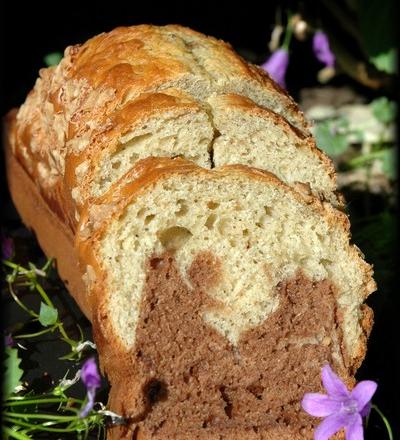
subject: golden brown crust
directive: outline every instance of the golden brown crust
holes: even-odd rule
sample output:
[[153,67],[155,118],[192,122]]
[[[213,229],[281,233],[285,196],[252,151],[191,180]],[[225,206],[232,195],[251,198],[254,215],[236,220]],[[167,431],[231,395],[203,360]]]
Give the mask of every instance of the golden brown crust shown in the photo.
[[[210,36],[206,36],[189,28],[176,25],[170,25],[165,27],[181,34],[185,34],[193,39],[201,45],[207,43],[207,49],[209,49],[209,53],[207,53],[207,65],[210,66],[210,71],[219,75],[224,73],[228,62],[232,65],[238,73],[248,80],[260,83],[266,89],[270,90],[273,94],[285,96],[285,106],[290,114],[295,115],[299,122],[303,132],[308,133],[309,124],[304,118],[304,116],[291,96],[279,84],[272,80],[268,73],[258,66],[247,62],[235,52],[230,44]],[[193,43],[191,40],[189,44]]]
[[[353,359],[351,363],[350,371],[353,376],[361,365],[366,355],[367,351],[367,342],[373,326],[374,322],[374,314],[372,309],[366,304],[361,304],[361,312],[362,316],[360,322],[362,330],[362,334],[361,334],[357,352],[355,354]],[[376,287],[375,285],[374,291]]]
[[[87,301],[86,286],[82,280],[83,273],[79,270],[79,263],[74,244],[74,234],[68,225],[61,221],[59,216],[51,209],[38,188],[13,154],[6,140],[5,147],[7,178],[12,199],[25,225],[34,232],[39,243],[45,254],[50,258],[55,258],[58,272],[61,278],[86,317],[91,318],[90,306]],[[15,112],[10,112],[8,124],[12,123]]]

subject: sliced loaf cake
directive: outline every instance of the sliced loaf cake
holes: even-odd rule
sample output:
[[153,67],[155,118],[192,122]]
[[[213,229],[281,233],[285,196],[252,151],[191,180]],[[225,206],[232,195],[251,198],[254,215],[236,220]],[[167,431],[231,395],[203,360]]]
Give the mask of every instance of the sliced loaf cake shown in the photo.
[[328,361],[350,386],[353,382],[352,376],[364,357],[366,337],[371,327],[371,313],[363,301],[375,288],[369,265],[364,262],[357,249],[349,244],[349,223],[344,214],[311,196],[301,195],[270,174],[238,165],[205,170],[185,160],[149,158],[141,161],[103,196],[83,213],[76,238],[92,311],[95,338],[100,352],[101,364],[111,383],[110,409],[123,414],[129,425],[113,430],[115,438],[171,439],[312,438],[313,422],[299,407],[304,392],[319,390],[319,369]]
[[[10,125],[9,138],[12,151],[9,162],[25,182],[31,182],[46,223],[36,221],[36,208],[30,198],[13,195],[27,225],[32,225],[47,249],[56,250],[56,245],[46,236],[46,225],[65,240],[57,255],[72,291],[92,321],[102,367],[111,381],[110,408],[125,417],[126,425],[110,429],[110,438],[211,440],[311,438],[315,421],[302,412],[299,405],[305,391],[318,391],[320,367],[328,362],[351,387],[354,375],[365,354],[366,339],[372,324],[371,310],[362,303],[375,287],[371,268],[349,242],[348,217],[334,208],[342,203],[336,192],[335,174],[330,160],[316,148],[302,114],[289,96],[261,70],[243,61],[224,43],[179,26],[142,26],[122,28],[95,37],[81,46],[71,46],[58,66],[42,70],[38,81]],[[20,192],[24,184],[12,175],[12,190]],[[78,257],[81,265],[85,289],[75,264]],[[75,270],[64,270],[72,262]]]

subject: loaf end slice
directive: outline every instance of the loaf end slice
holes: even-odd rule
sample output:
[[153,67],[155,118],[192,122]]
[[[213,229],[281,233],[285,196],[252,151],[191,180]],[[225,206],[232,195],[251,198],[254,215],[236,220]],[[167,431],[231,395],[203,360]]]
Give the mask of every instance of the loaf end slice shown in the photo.
[[237,438],[251,432],[263,433],[263,438],[276,438],[273,433],[287,433],[286,438],[309,438],[316,421],[301,411],[299,404],[304,393],[320,389],[320,368],[328,362],[350,387],[354,382],[353,376],[364,356],[366,340],[372,324],[371,313],[363,301],[375,289],[371,268],[349,242],[348,222],[345,215],[317,199],[302,196],[270,174],[237,165],[206,170],[180,159],[145,159],[84,214],[78,230],[77,243],[89,292],[96,341],[99,347],[102,365],[111,382],[110,407],[131,420],[127,432],[141,433],[146,438],[194,438]]
[[215,166],[230,164],[242,164],[270,171],[286,183],[306,192],[311,192],[315,195],[330,202],[336,206],[342,206],[342,198],[337,192],[336,175],[333,163],[325,154],[316,147],[314,139],[304,135],[281,116],[271,110],[262,108],[246,97],[234,94],[225,94],[209,97],[208,102],[212,109],[213,123],[219,134],[213,144],[213,157]]

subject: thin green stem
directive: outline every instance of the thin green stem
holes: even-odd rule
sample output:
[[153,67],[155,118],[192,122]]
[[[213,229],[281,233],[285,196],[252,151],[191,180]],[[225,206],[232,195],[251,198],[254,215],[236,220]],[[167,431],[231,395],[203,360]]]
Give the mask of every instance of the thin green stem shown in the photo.
[[37,314],[32,310],[27,307],[21,302],[16,294],[13,289],[12,283],[9,282],[8,284],[10,293],[11,295],[18,305],[30,315],[36,318],[39,318],[39,315]]
[[34,284],[34,285],[36,289],[39,293],[47,305],[53,308],[54,308],[54,305],[42,287],[36,280]]
[[288,25],[287,25],[283,42],[282,47],[284,49],[288,52],[289,48],[293,33],[293,28],[291,24],[290,23],[290,18],[288,21]]
[[21,400],[15,401],[16,400],[9,402],[8,400],[4,407],[6,407],[32,405],[44,404],[49,403],[62,403],[67,402],[83,404],[83,400],[65,397],[53,397],[55,398],[35,399],[29,399],[25,400],[23,397]]
[[3,426],[2,428],[4,433],[5,433],[10,437],[19,440],[31,440],[31,437],[29,437],[24,434],[22,434],[6,426]]
[[43,271],[47,273],[47,271],[53,262],[54,260],[55,259],[51,258],[47,260],[45,264],[42,268],[42,272]]
[[36,337],[47,333],[52,332],[58,327],[54,325],[54,326],[45,329],[34,333],[19,335],[15,336],[14,339],[19,339]]
[[[41,276],[47,276],[47,272],[53,260],[48,260],[41,270],[37,269],[32,263],[29,263],[32,270],[27,270],[23,267],[9,261],[5,261],[5,265],[13,269],[14,271],[14,275],[18,275],[22,274],[29,280],[19,284],[29,287],[34,287],[35,289],[40,295],[43,301],[50,307],[55,308],[53,303],[37,279],[37,272]],[[60,333],[63,340],[71,347],[73,352],[77,345],[77,342],[69,337],[64,327],[63,323],[59,320],[51,327],[38,332],[15,336],[20,339],[36,337],[53,331],[57,329]],[[14,291],[13,286],[14,281],[9,281],[9,289],[12,296],[16,303],[31,316],[38,320],[39,315],[25,305],[18,297]]]
[[6,266],[18,271],[18,270],[21,266],[18,265],[14,263],[9,260],[3,260],[3,264]]
[[[8,397],[7,402],[10,401],[21,401],[25,399],[26,399],[26,395],[24,396],[12,396]],[[54,396],[48,393],[47,394],[43,394],[40,396],[44,397],[48,397],[50,398]],[[31,400],[29,397],[28,400]],[[36,397],[35,395],[34,398]]]
[[77,345],[76,341],[70,338],[69,337],[65,330],[62,322],[59,322],[55,325],[57,325],[59,331],[63,337],[64,341],[66,342],[73,347],[74,347]]
[[6,416],[2,419],[4,420],[14,424],[17,425],[28,428],[33,431],[33,430],[37,430],[49,432],[60,432],[64,433],[71,432],[76,432],[78,431],[87,429],[87,426],[84,427],[86,428],[82,428],[74,426],[62,428],[53,428],[45,426],[41,424],[36,425],[24,422],[22,420],[16,419],[11,418],[11,417]]
[[6,417],[14,417],[24,419],[40,419],[53,421],[59,423],[64,423],[68,421],[72,421],[76,420],[77,416],[76,415],[70,416],[57,415],[47,414],[36,414],[22,413],[8,412],[6,411],[2,414]]
[[385,425],[388,435],[389,440],[393,440],[393,435],[391,427],[387,419],[379,408],[374,404],[373,403],[372,407],[378,414],[381,418]]
[[16,285],[16,287],[29,287],[33,284],[29,281],[24,282],[20,282],[14,281],[16,282],[12,283]]
[[78,323],[77,325],[80,335],[80,340],[83,341],[84,337],[84,335],[81,327]]

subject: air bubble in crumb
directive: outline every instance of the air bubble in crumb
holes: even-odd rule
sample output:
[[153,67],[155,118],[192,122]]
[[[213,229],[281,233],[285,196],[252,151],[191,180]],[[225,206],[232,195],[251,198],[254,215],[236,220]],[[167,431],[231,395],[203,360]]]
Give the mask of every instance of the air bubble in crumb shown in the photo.
[[217,209],[215,208],[219,207],[219,203],[218,203],[211,201],[207,203],[207,207],[212,210]]
[[174,226],[161,231],[157,235],[163,247],[167,250],[177,250],[184,246],[187,241],[192,237],[192,233],[186,228],[178,226]]

